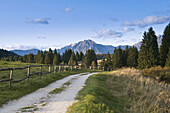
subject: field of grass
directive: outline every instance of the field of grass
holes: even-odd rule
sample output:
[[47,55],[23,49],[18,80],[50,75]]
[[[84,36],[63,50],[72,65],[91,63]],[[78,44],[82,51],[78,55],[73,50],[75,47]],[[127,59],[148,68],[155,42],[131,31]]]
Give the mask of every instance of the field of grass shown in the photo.
[[[44,87],[55,81],[63,78],[69,75],[85,72],[90,71],[88,70],[73,70],[75,71],[56,73],[55,75],[53,72],[49,74],[42,75],[42,76],[41,80],[39,75],[34,75],[29,78],[29,82],[27,79],[21,82],[17,83],[13,83],[11,88],[9,88],[9,84],[8,82],[4,82],[0,83],[0,107],[2,107],[2,105],[6,103],[10,100],[17,99],[25,95],[35,91],[40,88]],[[9,68],[22,67],[30,65],[36,65],[38,64],[24,63],[18,62],[14,62],[0,61],[0,68]],[[25,70],[14,70],[14,73],[13,78],[16,80],[18,80],[27,76],[27,69],[23,69]],[[9,71],[2,71],[4,72],[0,72],[0,80],[5,79],[9,79]],[[31,69],[31,73],[34,72],[38,72],[40,71],[39,67],[34,67],[32,68]],[[43,72],[47,72],[48,71],[48,67],[43,67]]]
[[95,75],[91,76],[86,82],[86,86],[79,92],[77,97],[78,101],[71,106],[69,108],[67,112],[70,113],[100,113],[98,112],[107,113],[112,113],[110,112],[121,113],[125,112],[128,113],[166,113],[170,112],[170,85],[166,83],[162,82],[159,82],[154,79],[150,78],[148,78],[142,75],[140,70],[125,68],[126,69],[121,69],[111,72],[105,72]]
[[160,81],[165,81],[166,83],[170,83],[170,67],[166,67],[162,68],[161,66],[156,66],[158,67],[154,67],[147,69],[147,68],[143,70],[142,69],[142,74],[147,77],[151,77]]

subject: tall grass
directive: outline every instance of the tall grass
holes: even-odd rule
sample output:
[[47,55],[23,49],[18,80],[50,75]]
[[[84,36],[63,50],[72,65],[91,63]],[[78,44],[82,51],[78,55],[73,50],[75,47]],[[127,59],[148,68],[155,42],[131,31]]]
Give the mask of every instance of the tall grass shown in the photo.
[[[77,97],[78,101],[71,106],[68,111],[70,113],[75,113],[73,112],[79,113],[83,112],[84,113],[88,113],[90,109],[90,113],[98,113],[102,108],[101,112],[106,113],[114,112],[119,113],[124,113],[122,112],[129,113],[127,112],[134,113],[169,113],[170,111],[169,106],[170,108],[170,85],[164,82],[160,82],[150,77],[143,76],[141,71],[134,68],[124,68],[115,71],[109,72],[104,72],[97,75],[91,76],[86,82],[86,86],[79,93]],[[93,107],[87,107],[89,106],[93,106],[93,104],[97,106],[98,105],[104,105],[104,108],[98,107],[99,108]],[[92,110],[94,109],[98,109],[96,111]],[[111,111],[107,111],[106,108],[109,110]]]
[[[166,113],[170,112],[169,106],[170,104],[170,85],[164,82],[159,82],[149,77],[146,77],[141,74],[140,71],[133,68],[132,69],[128,68],[125,69],[123,69],[116,71],[115,71],[110,74],[115,74],[112,76],[112,80],[116,79],[115,78],[115,76],[120,83],[121,84],[125,84],[126,86],[125,95],[128,95],[130,107],[128,108],[126,105],[126,110],[131,112],[135,112],[145,113],[143,112],[149,113],[153,112],[154,113]],[[113,83],[112,81],[111,83]]]
[[163,68],[159,66],[155,67],[154,67],[147,69],[149,68],[147,68],[143,70],[142,69],[142,73],[144,76],[148,76],[151,77],[160,81],[164,81],[168,83],[170,83],[170,67],[165,67]]

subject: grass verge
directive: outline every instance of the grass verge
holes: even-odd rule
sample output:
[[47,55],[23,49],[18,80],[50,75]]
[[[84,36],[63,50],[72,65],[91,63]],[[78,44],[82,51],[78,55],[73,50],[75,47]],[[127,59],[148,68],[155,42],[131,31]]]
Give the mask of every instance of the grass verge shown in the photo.
[[[44,87],[55,81],[63,78],[70,75],[84,72],[88,72],[88,70],[74,70],[76,71],[68,72],[63,72],[54,74],[54,73],[47,74],[42,76],[41,80],[39,76],[40,75],[34,75],[29,78],[29,82],[28,80],[25,80],[21,82],[17,83],[13,83],[11,88],[9,88],[9,83],[7,82],[0,83],[0,107],[2,107],[2,105],[7,103],[8,101],[20,98],[25,95],[35,91],[40,88]],[[8,62],[0,61],[0,66],[1,68],[16,67],[22,67],[28,65],[27,63],[15,62]],[[27,74],[24,72],[28,72],[26,70],[20,71],[19,70],[17,71],[18,70],[14,71],[14,78],[17,79],[23,78]],[[8,76],[9,72],[1,72],[0,75],[0,79],[5,79],[7,77],[8,79]],[[37,68],[38,69],[34,68],[36,69],[31,69],[31,70],[36,72],[40,70]],[[44,69],[44,71],[48,71],[48,69]],[[30,64],[33,65],[35,64]]]
[[143,113],[166,113],[170,112],[169,108],[170,102],[170,85],[163,82],[157,82],[156,80],[149,78],[143,76],[139,70],[133,69],[128,69],[121,69],[116,71],[110,72],[105,72],[89,77],[86,82],[86,86],[78,93],[77,97],[78,101],[71,106],[69,108],[67,112],[70,113],[82,113],[80,112],[87,113],[100,113],[98,112],[107,113],[112,113],[110,112],[121,113],[125,112],[128,113],[138,113],[136,112]]

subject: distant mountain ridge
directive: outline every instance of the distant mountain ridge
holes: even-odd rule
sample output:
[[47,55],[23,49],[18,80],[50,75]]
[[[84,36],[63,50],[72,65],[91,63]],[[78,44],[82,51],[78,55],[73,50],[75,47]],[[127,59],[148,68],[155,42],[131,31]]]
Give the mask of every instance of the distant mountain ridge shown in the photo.
[[[114,46],[110,45],[106,45],[98,44],[91,40],[83,40],[85,41],[81,41],[77,43],[71,44],[62,48],[57,50],[57,51],[61,53],[65,52],[66,49],[71,49],[76,52],[80,52],[82,51],[84,53],[87,51],[85,50],[92,49],[94,50],[96,54],[107,54],[108,52],[112,54],[115,48]],[[121,46],[122,49],[125,49],[126,46]],[[120,46],[115,47],[117,48]]]
[[[89,39],[89,40],[80,41],[80,42],[72,44],[69,45],[61,48],[62,49],[57,49],[57,52],[60,52],[60,54],[64,53],[66,49],[71,49],[75,52],[80,52],[82,51],[84,53],[87,51],[85,50],[92,49],[94,50],[96,54],[107,54],[109,52],[111,54],[113,54],[115,48],[119,48],[119,46],[106,45],[98,44],[93,41]],[[11,50],[11,52],[13,52],[17,54],[22,56],[27,55],[31,53],[34,53],[32,54],[36,55],[38,51],[38,49],[30,49],[28,50]],[[162,36],[160,35],[157,36],[157,37],[158,44],[159,48],[162,42]],[[140,50],[141,43],[142,41],[139,42],[135,44],[131,46],[133,46],[137,47],[138,50]],[[126,45],[120,45],[120,47],[124,50],[126,47]]]
[[10,52],[16,53],[17,54],[21,56],[27,55],[31,53],[35,55],[36,55],[39,49],[29,49],[27,50],[11,50]]

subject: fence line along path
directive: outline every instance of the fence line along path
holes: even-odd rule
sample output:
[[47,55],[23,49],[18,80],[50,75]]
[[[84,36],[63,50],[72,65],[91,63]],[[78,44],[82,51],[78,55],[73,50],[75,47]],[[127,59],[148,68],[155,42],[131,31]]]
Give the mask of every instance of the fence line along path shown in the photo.
[[[0,82],[9,82],[9,87],[11,87],[13,82],[14,83],[20,82],[26,79],[28,79],[29,82],[29,78],[33,75],[35,75],[39,74],[41,79],[42,75],[47,74],[52,72],[56,73],[57,71],[57,66],[58,66],[58,72],[61,72],[63,67],[65,72],[66,70],[67,69],[65,68],[70,67],[71,72],[73,68],[80,69],[78,65],[30,65],[28,66],[26,66],[22,68],[8,68],[0,69],[0,73],[2,71],[9,71],[10,73],[9,79],[0,80]],[[23,69],[27,69],[27,76],[19,80],[14,80],[13,77],[14,70],[25,70]],[[38,72],[31,73],[31,67],[39,67],[40,69],[40,71]],[[47,67],[48,69],[48,71],[47,72],[43,72],[42,67]],[[52,71],[51,67],[55,67],[54,68]]]

